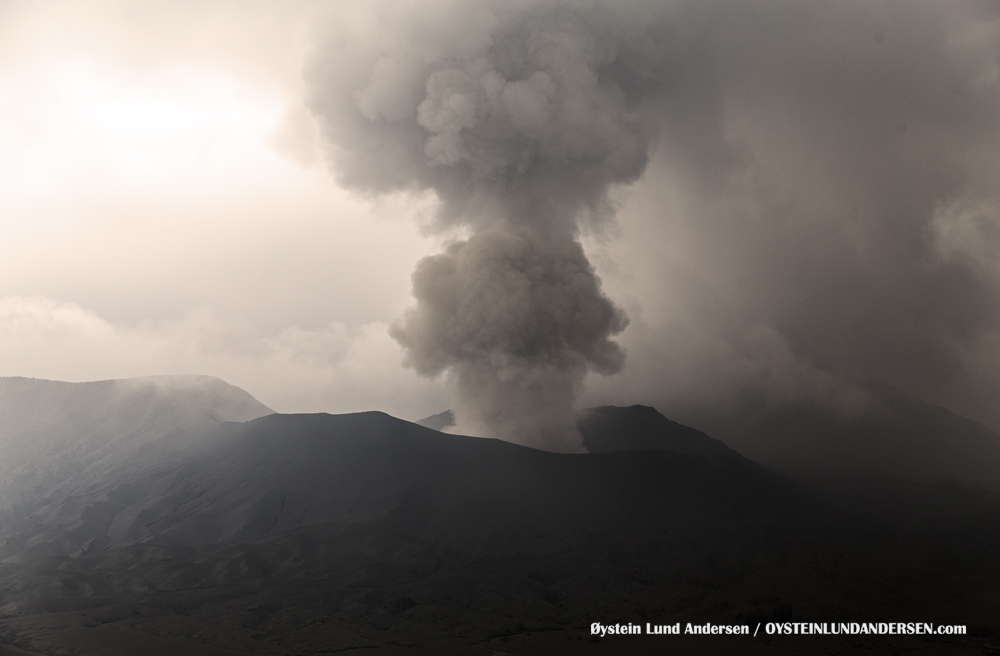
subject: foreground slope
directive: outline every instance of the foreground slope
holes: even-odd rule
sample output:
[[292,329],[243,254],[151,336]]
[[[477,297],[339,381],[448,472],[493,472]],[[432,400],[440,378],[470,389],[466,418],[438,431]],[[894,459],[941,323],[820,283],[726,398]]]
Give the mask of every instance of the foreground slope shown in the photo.
[[165,635],[190,643],[183,649],[220,648],[288,654],[357,647],[394,649],[401,645],[472,646],[526,626],[580,627],[589,613],[663,603],[658,585],[685,571],[702,571],[709,559],[735,567],[775,539],[793,549],[807,537],[787,516],[797,516],[802,502],[789,482],[743,461],[663,452],[564,456],[497,441],[442,434],[376,412],[353,415],[271,415],[241,424],[229,423],[194,440],[181,433],[148,444],[134,459],[109,472],[105,482],[45,508],[44,521],[27,515],[10,532],[0,550],[2,589],[0,629],[21,647],[45,651],[64,644],[89,645],[98,653],[130,653],[141,640]]
[[[181,433],[147,445],[136,458],[109,472],[106,483],[78,493],[61,517],[48,510],[52,530],[71,524],[78,543],[120,547],[142,544],[227,545],[234,541],[266,539],[289,528],[300,533],[375,520],[404,525],[414,538],[433,540],[469,533],[468,549],[490,551],[493,530],[519,526],[516,542],[572,527],[592,543],[632,544],[637,521],[651,522],[639,532],[657,533],[666,519],[696,518],[701,531],[712,517],[727,525],[749,513],[757,519],[776,512],[788,512],[800,503],[792,484],[747,462],[689,457],[674,453],[612,454],[574,458],[521,447],[506,442],[443,434],[379,413],[349,415],[270,415],[244,424],[229,423],[190,442]],[[14,547],[18,533],[0,553],[7,559],[30,560],[35,551]],[[33,517],[21,523],[40,531]]]
[[[663,450],[586,454],[551,454],[499,441],[447,435],[375,412],[350,415],[272,415],[209,430],[191,429],[152,440],[97,482],[11,524],[0,552],[0,639],[45,654],[72,646],[78,653],[315,654],[364,648],[366,654],[427,653],[573,653],[591,621],[706,621],[742,623],[803,617],[855,617],[861,610],[882,619],[913,619],[913,613],[945,621],[960,597],[963,607],[995,612],[980,590],[991,585],[992,570],[983,566],[970,580],[959,579],[940,556],[956,544],[851,525],[832,504],[741,457],[692,455]],[[996,552],[959,553],[963,565],[990,563]],[[995,530],[970,534],[978,544],[996,544]],[[990,496],[980,510],[994,520],[1000,506]]]

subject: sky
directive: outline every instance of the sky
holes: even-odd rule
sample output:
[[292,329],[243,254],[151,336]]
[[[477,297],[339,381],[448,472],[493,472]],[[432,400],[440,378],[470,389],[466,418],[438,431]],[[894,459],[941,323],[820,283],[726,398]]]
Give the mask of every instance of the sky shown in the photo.
[[[0,374],[76,381],[176,373],[218,375],[281,412],[346,412],[377,409],[411,420],[451,407],[467,408],[468,426],[483,433],[506,420],[486,396],[553,426],[564,420],[528,403],[538,394],[511,395],[508,372],[523,390],[562,389],[545,407],[643,403],[722,436],[755,414],[816,406],[847,415],[869,411],[873,383],[885,383],[1000,429],[1000,8],[990,2],[634,2],[626,6],[592,0],[442,2],[189,2],[0,0]],[[444,301],[433,295],[436,265],[465,262],[491,284],[500,274],[467,255],[506,238],[592,269],[584,301],[602,309],[582,347],[541,355],[528,367],[492,342],[475,358],[427,333]],[[449,100],[468,79],[484,87],[498,70],[511,89],[480,124]],[[536,210],[536,197],[551,203],[546,219],[511,219]],[[536,53],[509,64],[517,47]],[[503,194],[482,181],[506,180]],[[530,49],[552,34],[555,46]],[[580,107],[598,108],[576,123]]]
[[420,235],[419,218],[428,201],[407,197],[367,200],[341,190],[318,161],[309,137],[309,115],[300,98],[302,60],[318,9],[308,4],[245,3],[33,2],[0,4],[0,286],[0,346],[3,374],[78,381],[156,374],[195,373],[215,375],[244,388],[275,409],[286,411],[346,411],[380,407],[408,417],[448,404],[441,391],[400,366],[400,350],[387,335],[387,324],[408,302],[410,272],[416,259],[434,249],[439,239]]

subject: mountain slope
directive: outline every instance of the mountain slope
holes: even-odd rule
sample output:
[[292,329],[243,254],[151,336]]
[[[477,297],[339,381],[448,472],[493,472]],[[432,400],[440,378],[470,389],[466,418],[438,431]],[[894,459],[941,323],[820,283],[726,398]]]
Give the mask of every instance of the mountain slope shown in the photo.
[[[997,610],[975,587],[955,587],[958,579],[988,588],[996,566],[996,530],[976,532],[972,556],[931,535],[914,542],[887,527],[853,527],[846,517],[796,484],[743,458],[654,450],[583,454],[551,454],[500,441],[445,434],[374,412],[351,415],[270,415],[247,422],[181,431],[149,442],[88,487],[51,501],[11,526],[0,549],[0,633],[22,648],[47,653],[70,643],[82,653],[123,655],[157,648],[216,656],[226,653],[315,654],[363,648],[370,654],[577,653],[565,647],[598,617],[616,621],[709,621],[731,623],[869,614],[884,618],[940,615],[961,597],[967,623]],[[976,512],[995,527],[1000,501],[983,496]],[[962,580],[935,564],[939,552],[947,554],[944,567],[962,564]],[[850,644],[831,640],[812,649],[841,651]],[[540,645],[530,653],[513,649],[517,641]]]
[[651,407],[635,405],[628,407],[605,406],[579,411],[577,423],[583,438],[583,443],[590,453],[604,453],[618,451],[651,450],[662,450],[699,455],[722,455],[734,457],[740,456],[724,444],[697,430],[672,421]]
[[633,539],[625,525],[646,514],[654,527],[673,511],[686,517],[703,515],[700,526],[711,517],[736,518],[742,513],[793,507],[799,502],[792,484],[747,462],[701,458],[666,452],[643,456],[621,453],[572,458],[502,442],[442,434],[377,412],[352,415],[270,415],[245,423],[228,423],[191,441],[184,432],[148,444],[133,459],[108,472],[104,483],[77,492],[62,512],[46,507],[45,523],[30,515],[22,521],[28,532],[11,534],[0,552],[0,558],[19,561],[46,554],[23,545],[62,543],[64,553],[141,544],[227,544],[233,540],[262,539],[287,529],[402,519],[423,539],[456,538],[456,531],[473,533],[513,523],[542,535],[558,524],[602,529],[617,542]]
[[273,412],[244,391],[215,378],[206,376],[154,376],[133,379],[72,383],[24,378],[0,378],[0,511],[9,510],[70,483],[99,479],[106,470],[133,454],[145,444],[170,433],[196,426],[207,429],[228,421],[246,421]]
[[[662,451],[571,455],[547,453],[500,441],[443,434],[375,412],[352,415],[273,415],[195,435],[184,431],[149,443],[133,457],[108,471],[103,481],[52,502],[11,526],[0,549],[0,633],[18,637],[20,647],[44,651],[68,640],[103,653],[130,653],[110,638],[165,635],[186,636],[191,648],[212,646],[280,654],[302,654],[354,647],[394,649],[403,644],[465,645],[458,653],[517,627],[518,621],[577,628],[593,612],[612,613],[621,603],[655,605],[684,591],[668,581],[683,573],[735,568],[752,557],[762,565],[774,559],[771,544],[793,552],[811,535],[799,522],[811,504],[793,484],[740,458],[695,456]],[[200,608],[197,620],[181,608]],[[246,610],[266,606],[250,620]]]
[[[1000,577],[1000,495],[959,486],[846,479],[815,493],[644,407],[603,408],[581,418],[581,433],[601,453],[554,454],[495,440],[445,434],[374,412],[338,416],[269,414],[244,422],[222,422],[224,416],[267,411],[245,393],[212,379],[99,384],[9,383],[22,397],[8,396],[5,445],[21,445],[19,471],[35,473],[30,494],[0,519],[0,640],[35,653],[211,655],[258,654],[297,656],[364,649],[366,654],[580,653],[579,646],[597,653],[648,653],[664,643],[579,641],[592,621],[749,623],[837,617],[911,620],[921,616],[990,628],[1000,613],[994,593]],[[730,641],[687,648],[752,653],[787,653],[788,644]],[[841,653],[854,647],[850,638],[802,644],[800,652]],[[943,649],[990,647],[980,643],[940,643]]]
[[[583,438],[583,445],[591,453],[606,453],[620,451],[647,450],[662,450],[699,455],[739,455],[724,444],[697,430],[672,421],[661,414],[654,408],[640,405],[627,407],[605,406],[577,411],[577,426]],[[448,410],[414,422],[430,429],[442,431],[455,425],[453,412]]]
[[902,391],[886,385],[868,384],[869,401],[866,408],[847,415],[822,407],[791,407],[770,409],[724,435],[727,442],[754,459],[784,471],[807,475],[852,472],[902,478],[921,482],[960,481],[1000,489],[1000,436],[989,427],[939,406],[926,403]]

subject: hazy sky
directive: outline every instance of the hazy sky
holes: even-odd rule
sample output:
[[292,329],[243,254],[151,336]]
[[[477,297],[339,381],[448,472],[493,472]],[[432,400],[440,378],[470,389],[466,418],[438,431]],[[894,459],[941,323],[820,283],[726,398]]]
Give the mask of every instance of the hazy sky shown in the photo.
[[407,304],[412,264],[440,242],[419,236],[414,219],[428,205],[409,198],[364,201],[340,190],[318,161],[300,91],[301,68],[320,12],[308,3],[204,2],[8,2],[0,3],[0,343],[2,374],[80,380],[164,373],[211,373],[243,387],[277,410],[344,411],[380,407],[409,416],[447,404],[440,391],[399,366],[400,350],[386,334],[387,323]]
[[[436,187],[361,196],[363,185],[345,178],[335,125],[314,99],[331,85],[364,110],[378,61],[408,54],[433,62],[427,43],[459,43],[470,34],[489,39],[505,14],[610,16],[608,24],[646,30],[632,52],[605,66],[649,131],[649,164],[637,182],[612,187],[614,213],[579,233],[609,297],[627,313],[630,323],[617,339],[628,355],[620,374],[588,377],[582,403],[646,403],[690,421],[809,401],[852,412],[864,406],[866,379],[881,380],[1000,428],[1000,79],[1000,8],[985,2],[637,2],[626,5],[580,1],[425,3],[12,1],[0,2],[0,374],[79,381],[164,373],[210,373],[238,385],[278,411],[348,411],[377,409],[414,419],[449,406],[447,387],[408,370],[387,328],[411,303],[411,275],[419,260],[466,234],[463,227],[440,228]],[[353,92],[338,77],[343,70],[360,71]]]

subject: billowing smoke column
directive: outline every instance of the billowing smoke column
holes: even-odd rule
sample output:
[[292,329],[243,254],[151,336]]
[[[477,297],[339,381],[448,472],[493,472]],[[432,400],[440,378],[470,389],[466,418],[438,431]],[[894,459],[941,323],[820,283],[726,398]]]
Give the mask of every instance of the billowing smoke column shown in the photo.
[[414,275],[414,293],[418,303],[393,327],[393,336],[406,347],[411,364],[422,374],[434,375],[450,369],[453,377],[453,401],[462,427],[551,450],[570,451],[580,448],[571,410],[587,368],[603,373],[614,373],[623,365],[624,352],[608,337],[624,328],[625,318],[600,291],[599,283],[578,242],[569,234],[501,220],[465,241],[451,245],[445,253],[422,260]]
[[[789,445],[815,443],[818,429],[879,411],[877,380],[1000,428],[1000,35],[1000,7],[984,0],[824,0],[534,0],[365,3],[366,12],[343,19],[358,39],[337,36],[314,59],[308,77],[312,107],[323,128],[331,162],[342,184],[372,195],[402,190],[431,191],[441,200],[439,225],[465,226],[472,238],[421,264],[414,279],[417,304],[394,329],[413,366],[426,374],[449,372],[461,421],[485,432],[555,448],[574,447],[569,410],[585,371],[610,372],[621,366],[622,354],[610,339],[625,325],[622,315],[607,301],[575,241],[580,228],[600,226],[612,213],[609,189],[645,177],[629,193],[622,240],[608,247],[626,272],[629,297],[642,305],[632,330],[620,337],[632,353],[628,371],[614,380],[591,381],[588,403],[648,403],[737,446],[774,441],[783,429]],[[644,174],[654,137],[658,148]]]
[[646,165],[653,132],[643,114],[642,72],[633,45],[649,44],[595,4],[533,3],[425,3],[380,5],[378,41],[353,42],[344,36],[316,58],[308,75],[313,91],[312,106],[332,147],[333,166],[342,184],[373,194],[402,190],[433,190],[440,201],[439,225],[466,225],[472,236],[419,263],[413,277],[415,304],[395,323],[391,334],[404,346],[408,364],[424,375],[448,374],[459,429],[555,451],[581,450],[572,407],[587,371],[610,375],[623,367],[625,353],[611,338],[626,327],[626,316],[601,292],[601,285],[577,238],[581,225],[598,226],[612,214],[609,188],[638,179]]

